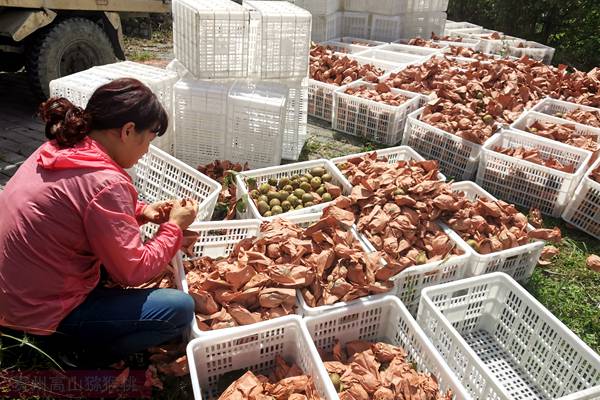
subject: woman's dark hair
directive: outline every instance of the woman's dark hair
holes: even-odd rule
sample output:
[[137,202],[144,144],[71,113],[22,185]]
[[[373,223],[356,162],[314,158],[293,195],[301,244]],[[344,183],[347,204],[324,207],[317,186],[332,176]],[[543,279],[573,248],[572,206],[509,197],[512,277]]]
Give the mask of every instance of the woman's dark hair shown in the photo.
[[168,115],[156,96],[150,89],[138,80],[131,78],[117,79],[99,87],[92,95],[85,110],[74,105],[66,98],[53,97],[40,105],[39,114],[46,125],[45,132],[47,139],[55,139],[60,147],[71,147],[78,143],[91,131],[119,128],[129,122],[134,122],[136,131],[150,129],[159,136],[163,135],[168,126]]

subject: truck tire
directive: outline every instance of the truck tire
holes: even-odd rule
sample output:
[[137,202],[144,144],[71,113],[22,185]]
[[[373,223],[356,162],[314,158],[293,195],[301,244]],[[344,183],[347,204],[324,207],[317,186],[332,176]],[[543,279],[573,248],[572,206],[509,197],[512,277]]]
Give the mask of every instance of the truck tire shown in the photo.
[[107,35],[99,25],[90,20],[83,18],[70,18],[61,21],[40,34],[35,40],[27,55],[27,68],[32,88],[35,94],[43,99],[49,97],[49,82],[57,78],[87,69],[93,66],[116,62],[116,57],[112,45]]

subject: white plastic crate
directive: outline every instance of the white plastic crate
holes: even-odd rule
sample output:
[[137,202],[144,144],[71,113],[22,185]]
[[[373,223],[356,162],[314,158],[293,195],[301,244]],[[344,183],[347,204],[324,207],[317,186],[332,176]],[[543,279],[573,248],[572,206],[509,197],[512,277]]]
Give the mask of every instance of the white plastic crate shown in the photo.
[[308,107],[308,78],[297,80],[279,81],[286,86],[288,90],[288,94],[286,106],[286,117],[282,145],[282,158],[296,161],[299,157],[305,142],[308,135],[307,129]]
[[175,156],[194,168],[201,164],[206,164],[216,160],[226,159],[225,152],[227,125],[227,100],[231,83],[224,81],[195,80],[189,77],[178,81],[174,88],[174,98],[175,148]]
[[470,396],[435,349],[422,330],[402,303],[396,298],[392,296],[386,296],[379,299],[361,301],[344,308],[339,309],[316,316],[307,317],[303,320],[317,348],[330,353],[337,340],[344,347],[347,342],[358,340],[377,342],[382,342],[401,347],[406,351],[409,360],[413,362],[419,372],[428,372],[435,377],[442,391],[452,390],[455,399],[471,400]]
[[[556,99],[550,97],[546,97],[535,105],[535,106],[529,111],[546,114],[557,118],[561,118],[556,115],[557,113],[564,114],[572,111],[577,109],[585,111],[594,112],[600,112],[600,109],[588,106],[578,104]],[[512,127],[522,130],[523,129],[523,125],[518,126],[514,125]],[[574,123],[574,121],[566,120],[570,123]],[[525,118],[525,114],[521,116]]]
[[[466,272],[466,277],[478,276],[494,272],[503,272],[511,276],[518,281],[524,282],[528,280],[532,274],[537,264],[545,243],[540,240],[535,240],[521,246],[484,255],[472,250],[469,266]],[[462,182],[453,183],[452,188],[453,192],[463,192],[466,198],[473,201],[479,198],[497,201],[497,199],[473,182],[467,181]],[[527,231],[534,230],[533,226],[528,225]]]
[[344,10],[354,12],[371,12],[368,8],[372,3],[362,0],[344,0],[344,2],[343,6]]
[[251,371],[256,374],[267,374],[276,366],[275,362],[276,356],[281,356],[289,363],[295,363],[307,375],[311,377],[320,396],[327,400],[333,400],[338,398],[334,387],[321,361],[317,351],[301,318],[297,316],[288,316],[239,328],[226,334],[210,335],[192,340],[187,347],[187,357],[195,400],[208,400],[217,399],[221,394],[219,388],[219,378],[225,373],[242,369]]
[[396,40],[400,37],[402,18],[397,15],[386,15],[372,14],[371,16],[370,39],[387,42]]
[[328,15],[313,15],[312,22],[311,39],[316,42],[321,42],[338,37],[342,34],[343,12],[339,11]]
[[362,52],[354,54],[355,56],[362,57],[369,60],[373,63],[378,62],[383,62],[395,64],[397,70],[408,64],[420,64],[427,60],[430,56],[424,56],[412,54],[404,52],[388,51],[378,48],[374,49],[368,49]]
[[319,81],[313,79],[309,79],[308,98],[309,98],[308,105],[308,114],[314,117],[330,122],[332,121],[333,109],[333,94],[340,86],[335,85]]
[[243,6],[249,10],[251,22],[251,36],[256,37],[256,41],[250,43],[250,61],[253,77],[264,79],[302,79],[308,77],[309,53],[311,37],[312,16],[309,12],[286,1],[244,1]]
[[502,38],[497,40],[493,39],[486,39],[485,37],[490,36],[484,32],[483,34],[479,33],[481,34],[467,35],[467,37],[481,40],[479,41],[478,48],[481,52],[490,54],[509,55],[509,47],[518,43],[522,41],[522,39],[506,35],[502,35]]
[[338,37],[333,40],[343,43],[352,44],[356,46],[363,46],[364,50],[387,44],[387,42],[385,42],[363,38],[350,36],[341,36],[343,37]]
[[249,74],[249,43],[256,43],[257,38],[250,35],[250,26],[249,13],[240,5],[230,0],[173,0],[172,8],[173,18],[173,37],[175,57],[197,78],[202,79],[235,78],[246,78]]
[[51,81],[49,85],[50,91],[50,97],[63,97],[67,99],[77,106],[85,109],[89,99],[97,88],[111,81],[111,80],[94,73],[94,68],[93,68],[62,77]]
[[[199,236],[193,248],[193,255],[192,259],[205,256],[213,258],[228,257],[239,242],[244,239],[254,237],[258,235],[260,230],[261,221],[257,220],[229,220],[225,221],[217,221],[194,223],[187,230],[198,232]],[[176,270],[176,281],[180,290],[189,293],[189,287],[187,283],[185,271],[180,256]],[[208,333],[200,330],[195,318],[191,320],[190,333],[190,337],[200,337]],[[224,330],[217,330],[221,332]]]
[[[317,118],[331,122],[333,115],[333,93],[337,90],[347,86],[340,86],[318,81],[313,79],[309,79],[308,98],[308,114]],[[352,54],[341,54],[340,52],[339,56],[345,56],[352,60],[356,60],[361,65],[370,64],[380,69],[385,72],[392,72],[402,67],[398,64],[379,60],[371,59]],[[347,37],[342,37],[340,41],[347,41],[351,39]],[[354,82],[361,81],[360,79]]]
[[459,30],[467,28],[476,28],[480,29],[484,27],[468,22],[456,22],[447,20],[445,26],[445,34],[448,35],[453,31],[455,30]]
[[[331,159],[332,163],[337,166],[340,163],[348,161],[350,159],[359,158],[372,153],[376,153],[377,157],[386,157],[388,164],[394,164],[399,161],[405,160],[410,161],[410,160],[417,161],[425,161],[425,159],[413,149],[407,146],[396,146],[387,148],[341,156],[336,158]],[[442,174],[438,172],[438,179],[446,182],[446,177]]]
[[429,39],[432,33],[439,35],[443,32],[446,19],[446,12],[430,11],[428,12],[415,12],[402,14],[403,19],[401,37],[406,38],[420,37]]
[[232,160],[243,164],[247,161],[251,168],[258,168],[266,166],[277,165],[281,162],[283,133],[285,128],[288,88],[281,84],[265,81],[236,81],[230,89],[227,105],[227,135],[225,153],[225,159]]
[[444,40],[434,41],[434,42],[445,47],[444,52],[448,53],[451,51],[451,47],[461,47],[468,48],[473,50],[477,49],[479,43],[479,39],[462,38],[461,42],[449,41],[442,41]]
[[[344,195],[348,195],[351,191],[352,187],[345,177],[339,171],[329,160],[321,159],[270,167],[247,171],[245,171],[236,175],[236,181],[237,195],[238,199],[248,194],[248,188],[244,178],[255,178],[258,187],[262,183],[267,182],[269,178],[279,179],[281,177],[307,173],[314,167],[322,167],[326,169],[328,173],[332,175],[332,179],[331,183],[340,187]],[[239,219],[248,219],[252,218],[261,219],[265,219],[260,214],[253,200],[248,198],[246,211],[237,213]],[[278,216],[288,219],[294,216],[298,216],[322,211],[323,205],[329,203],[322,203],[314,206],[298,210],[289,211]]]
[[295,3],[296,5],[305,9],[309,11],[313,16],[318,15],[328,15],[338,11],[342,8],[342,0],[296,0]]
[[417,321],[453,371],[474,398],[499,400],[558,399],[600,399],[600,357],[531,295],[505,274],[495,273],[428,288],[423,290]]
[[341,42],[334,39],[320,43],[321,45],[326,46],[330,48],[335,52],[342,53],[354,54],[362,52],[369,48],[364,46]]
[[437,54],[441,54],[444,49],[442,48],[430,48],[398,43],[393,43],[380,46],[375,50],[382,51],[392,52],[396,53],[413,55],[427,59]]
[[[592,155],[591,152],[541,137],[517,131],[504,130],[492,137],[483,145],[476,181],[485,189],[506,201],[528,208],[534,207],[539,208],[542,213],[557,217],[561,215],[587,168]],[[538,149],[542,158],[553,158],[565,165],[574,164],[576,170],[572,173],[564,172],[494,151],[495,146],[506,148],[513,148]]]
[[[173,114],[173,87],[179,78],[176,72],[171,71],[164,69],[142,64],[129,61],[103,65],[93,68],[94,73],[111,80],[130,77],[137,79],[150,88],[157,97],[170,118]],[[173,122],[171,119],[167,130],[162,136],[154,139],[153,144],[157,147],[173,155],[174,147],[174,137]]]
[[355,88],[363,86],[374,88],[376,84],[359,81],[338,89],[334,93],[333,129],[356,136],[365,138],[370,141],[390,145],[394,145],[400,142],[408,114],[417,109],[420,101],[420,94],[392,88],[390,92],[404,96],[409,99],[398,106],[394,106],[345,93],[348,88]]
[[370,18],[370,14],[367,12],[360,12],[344,11],[342,17],[342,36],[349,36],[363,38],[369,38]]
[[408,0],[407,12],[445,12],[447,11],[449,0]]
[[599,240],[600,240],[600,183],[593,180],[588,176],[591,172],[600,166],[600,157],[590,168],[585,174],[571,199],[568,204],[562,216],[565,221]]
[[408,115],[408,119],[402,140],[402,144],[413,148],[427,159],[433,159],[439,161],[441,172],[452,179],[461,180],[469,180],[473,178],[476,172],[478,164],[479,156],[482,146],[469,141],[435,127],[424,122],[419,119],[423,109],[423,107]]
[[[520,117],[510,126],[511,129],[529,133],[528,128],[537,121],[548,123],[561,124],[573,126],[577,134],[583,136],[594,137],[596,142],[600,143],[600,128],[597,128],[561,118],[542,112],[547,106],[543,104],[552,104],[548,110],[557,109],[555,110],[561,109],[568,110],[567,105],[571,103],[554,101],[548,99],[539,104],[539,108],[535,111],[533,110],[522,113]],[[586,106],[575,105],[574,108],[589,109],[595,111],[599,110],[590,107],[584,108]]]
[[523,56],[527,56],[530,58],[544,62],[546,64],[550,64],[555,53],[555,49],[551,47],[532,41],[525,41],[520,43],[522,43],[523,47],[520,47],[519,43],[513,44],[508,46],[508,54],[515,57],[519,58]]
[[[394,283],[393,295],[397,296],[412,314],[416,315],[419,304],[421,290],[427,287],[464,278],[468,270],[472,249],[452,230],[442,224],[441,227],[451,240],[464,254],[454,255],[444,260],[429,263],[421,265],[415,265],[407,268],[398,274],[390,278]],[[368,250],[372,253],[377,251],[375,247],[363,236],[363,240]]]
[[[198,206],[197,221],[207,220],[211,218],[219,194],[221,190],[221,185],[193,168],[156,147],[151,145],[148,152],[128,171],[138,192],[139,199],[149,204],[159,201],[190,198],[197,200]],[[157,231],[158,225],[148,223],[142,227],[143,234],[150,238]]]

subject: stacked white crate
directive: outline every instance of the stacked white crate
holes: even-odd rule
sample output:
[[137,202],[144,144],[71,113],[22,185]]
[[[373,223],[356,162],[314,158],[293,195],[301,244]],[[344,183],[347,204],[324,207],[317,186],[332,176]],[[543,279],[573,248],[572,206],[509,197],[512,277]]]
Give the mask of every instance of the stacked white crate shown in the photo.
[[438,35],[443,33],[446,20],[446,12],[449,0],[345,0],[344,7],[344,19],[342,31],[344,35],[359,36],[364,33],[372,39],[389,42],[402,38],[419,37],[429,38],[432,32]]
[[[243,6],[250,10],[251,31],[257,30],[256,41],[261,46],[250,44],[250,52],[253,76],[259,79],[284,85],[288,91],[285,115],[285,121],[281,151],[281,158],[297,161],[307,136],[308,100],[308,72],[312,17],[309,12],[284,1],[245,1]],[[322,7],[335,7],[335,2],[328,1]],[[308,1],[304,1],[302,5],[310,5]]]
[[175,155],[194,167],[218,159],[226,159],[249,163],[251,167],[256,168],[279,164],[282,158],[297,159],[306,137],[308,90],[307,83],[311,14],[287,2],[246,2],[240,5],[228,0],[175,0],[173,4],[174,24],[174,45],[177,62],[173,67],[181,72],[182,79],[175,87],[175,110],[176,134]]
[[[129,77],[137,79],[149,87],[157,97],[169,116],[172,116],[173,102],[173,86],[178,78],[176,73],[159,68],[130,61],[126,61],[99,66],[57,79],[50,82],[50,95],[64,97],[68,99],[74,104],[80,107],[85,108],[91,96],[97,88],[116,79]],[[170,120],[168,129],[162,136],[155,139],[152,144],[168,153],[173,155],[173,124]]]
[[312,13],[312,29],[311,33],[313,42],[321,42],[342,36],[342,20],[343,16],[342,7],[342,0],[295,0],[294,3]]

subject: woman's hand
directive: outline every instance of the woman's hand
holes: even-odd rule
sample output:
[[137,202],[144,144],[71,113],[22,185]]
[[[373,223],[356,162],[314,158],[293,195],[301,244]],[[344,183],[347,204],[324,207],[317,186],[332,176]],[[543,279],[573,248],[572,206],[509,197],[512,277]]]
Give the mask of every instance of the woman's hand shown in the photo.
[[173,206],[174,201],[171,200],[167,201],[156,202],[148,205],[143,209],[142,214],[147,222],[151,222],[157,224],[161,224],[167,222],[169,219],[171,210]]
[[196,217],[198,209],[198,204],[196,200],[190,199],[182,199],[184,200],[174,201],[170,212],[168,221],[177,225],[184,231],[193,223]]
[[183,232],[182,251],[187,255],[191,257],[195,256],[194,255],[193,248],[199,236],[198,232],[188,230],[184,230]]

